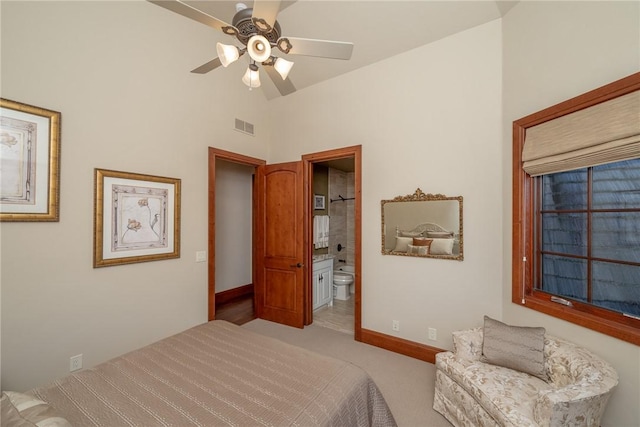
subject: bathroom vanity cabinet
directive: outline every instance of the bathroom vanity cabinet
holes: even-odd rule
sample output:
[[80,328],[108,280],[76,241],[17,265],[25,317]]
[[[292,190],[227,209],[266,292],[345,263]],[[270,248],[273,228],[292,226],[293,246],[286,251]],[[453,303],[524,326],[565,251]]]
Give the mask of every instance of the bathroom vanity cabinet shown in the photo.
[[313,262],[313,271],[312,275],[313,291],[313,310],[328,304],[328,305],[332,305],[333,295],[333,257],[316,261]]

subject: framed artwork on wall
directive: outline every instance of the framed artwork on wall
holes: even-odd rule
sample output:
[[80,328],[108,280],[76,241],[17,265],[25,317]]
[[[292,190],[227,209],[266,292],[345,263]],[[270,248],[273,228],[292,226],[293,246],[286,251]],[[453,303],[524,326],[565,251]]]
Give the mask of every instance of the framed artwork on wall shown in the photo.
[[26,222],[31,221],[59,221],[60,144],[60,131],[61,113],[18,102],[0,98],[0,221]]
[[94,268],[175,258],[180,258],[180,207],[181,183],[180,179],[100,169],[95,168],[94,214]]
[[314,195],[314,209],[317,210],[321,210],[325,209],[325,196],[321,195]]

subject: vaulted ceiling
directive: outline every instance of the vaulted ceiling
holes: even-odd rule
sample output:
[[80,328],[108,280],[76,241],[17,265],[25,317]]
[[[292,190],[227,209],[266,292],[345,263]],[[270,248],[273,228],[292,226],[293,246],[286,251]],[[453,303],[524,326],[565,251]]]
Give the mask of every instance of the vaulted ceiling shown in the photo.
[[[277,19],[280,24],[283,36],[287,36],[327,40],[346,41],[354,43],[353,55],[349,61],[297,55],[284,55],[278,51],[278,55],[295,62],[289,77],[298,90],[454,34],[499,18],[515,5],[517,1],[431,1],[427,0],[399,1],[360,0],[354,1],[299,0],[295,1],[283,1]],[[230,24],[236,11],[236,1],[199,1],[185,0],[187,4]],[[223,34],[212,28],[212,57],[202,58],[202,64],[215,57],[215,41],[231,44],[238,44],[235,38]],[[247,59],[243,57],[236,64],[232,64],[226,69],[219,67],[210,73],[236,72],[240,80],[246,68]],[[268,100],[280,95],[266,75],[261,77],[263,91]],[[200,64],[185,64],[186,73]],[[253,1],[243,1],[248,7],[252,7]],[[204,25],[193,20],[193,25]]]

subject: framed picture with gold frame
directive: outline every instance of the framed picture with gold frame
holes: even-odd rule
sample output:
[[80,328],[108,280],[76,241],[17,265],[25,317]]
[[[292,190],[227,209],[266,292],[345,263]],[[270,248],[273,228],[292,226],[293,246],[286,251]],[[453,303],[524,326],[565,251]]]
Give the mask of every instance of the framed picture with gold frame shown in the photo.
[[94,214],[94,268],[176,258],[180,258],[180,213],[181,179],[101,169],[95,168]]
[[31,221],[59,221],[60,137],[61,113],[54,111],[5,99],[0,97],[0,221],[26,222]]

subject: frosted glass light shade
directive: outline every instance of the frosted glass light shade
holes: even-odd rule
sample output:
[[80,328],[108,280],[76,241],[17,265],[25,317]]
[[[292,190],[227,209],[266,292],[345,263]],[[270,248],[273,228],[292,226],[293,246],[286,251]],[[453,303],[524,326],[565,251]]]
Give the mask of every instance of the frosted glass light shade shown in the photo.
[[277,58],[274,64],[274,66],[275,70],[279,73],[283,80],[287,80],[286,79],[291,69],[294,64],[293,62],[286,60],[282,58]]
[[247,50],[251,58],[255,61],[260,63],[266,61],[271,55],[271,47],[269,42],[264,36],[258,35],[253,35],[249,40],[247,44]]
[[261,84],[259,76],[259,72],[257,66],[253,64],[250,64],[241,81],[250,88],[255,88],[260,86]]
[[223,67],[227,67],[230,64],[236,61],[239,57],[239,51],[237,47],[232,45],[225,45],[218,42],[216,45],[217,54]]

